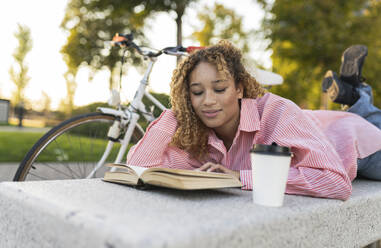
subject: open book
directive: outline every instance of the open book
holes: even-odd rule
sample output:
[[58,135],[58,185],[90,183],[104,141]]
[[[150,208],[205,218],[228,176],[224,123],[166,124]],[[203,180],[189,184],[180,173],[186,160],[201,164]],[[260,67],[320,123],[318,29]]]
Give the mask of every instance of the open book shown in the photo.
[[147,168],[122,164],[107,164],[107,166],[116,168],[116,171],[106,171],[104,177],[104,181],[144,187],[146,185],[153,185],[163,187],[186,190],[207,189],[231,187],[242,187],[241,182],[235,177],[231,175],[222,173],[209,172],[190,170],[163,168]]

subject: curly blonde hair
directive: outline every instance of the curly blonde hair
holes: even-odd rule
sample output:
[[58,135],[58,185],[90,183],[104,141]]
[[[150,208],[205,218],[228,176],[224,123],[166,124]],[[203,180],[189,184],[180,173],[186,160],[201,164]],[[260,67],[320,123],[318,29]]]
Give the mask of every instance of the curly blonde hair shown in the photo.
[[227,76],[232,76],[237,87],[240,83],[243,87],[243,98],[256,98],[263,95],[265,91],[254,78],[247,72],[242,63],[242,55],[239,49],[235,48],[231,43],[225,40],[221,40],[217,45],[211,46],[204,49],[198,50],[193,53],[179,64],[173,73],[171,84],[171,89],[170,93],[172,109],[174,112],[178,122],[178,127],[172,139],[171,144],[190,153],[195,158],[201,161],[205,160],[208,152],[208,139],[210,128],[206,127],[196,114],[192,106],[190,98],[189,75],[200,62],[207,62],[215,65],[218,71],[223,73]]

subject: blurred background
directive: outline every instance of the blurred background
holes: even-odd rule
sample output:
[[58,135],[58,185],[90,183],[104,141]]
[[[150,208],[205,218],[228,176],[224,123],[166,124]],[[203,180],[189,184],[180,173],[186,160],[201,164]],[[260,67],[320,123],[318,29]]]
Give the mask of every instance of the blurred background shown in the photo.
[[[249,65],[278,73],[285,79],[282,85],[272,87],[270,91],[292,100],[302,108],[319,109],[339,109],[338,104],[331,104],[321,92],[321,82],[325,73],[329,68],[339,73],[341,53],[350,45],[361,44],[368,46],[369,52],[363,70],[363,75],[374,90],[375,105],[381,107],[381,32],[381,0],[375,0],[268,0],[214,0],[149,0],[143,1],[99,0],[65,0],[57,1],[39,0],[35,1],[15,0],[4,3],[0,11],[1,48],[0,53],[0,161],[20,161],[30,147],[48,128],[73,115],[95,111],[96,107],[106,105],[111,89],[119,87],[119,76],[121,69],[121,51],[110,46],[110,41],[115,33],[134,33],[137,43],[159,49],[167,46],[184,45],[205,46],[216,43],[219,39],[228,39],[242,50]],[[169,84],[172,72],[176,65],[176,58],[162,55],[152,71],[150,90],[163,102],[168,103]],[[130,52],[123,68],[122,87],[122,102],[127,103],[131,100],[141,77],[145,62]],[[16,132],[10,134],[9,127],[24,126],[23,138],[17,139]],[[21,147],[12,158],[6,147]],[[33,132],[29,141],[25,135]]]

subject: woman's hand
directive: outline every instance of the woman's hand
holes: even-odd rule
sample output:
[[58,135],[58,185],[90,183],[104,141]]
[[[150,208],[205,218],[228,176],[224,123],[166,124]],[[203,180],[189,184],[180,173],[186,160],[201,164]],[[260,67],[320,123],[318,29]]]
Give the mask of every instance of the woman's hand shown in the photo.
[[209,172],[218,172],[223,173],[230,174],[237,178],[239,181],[240,177],[240,172],[238,171],[234,171],[227,168],[219,164],[211,163],[213,162],[208,162],[206,163],[197,169],[196,170],[204,171]]

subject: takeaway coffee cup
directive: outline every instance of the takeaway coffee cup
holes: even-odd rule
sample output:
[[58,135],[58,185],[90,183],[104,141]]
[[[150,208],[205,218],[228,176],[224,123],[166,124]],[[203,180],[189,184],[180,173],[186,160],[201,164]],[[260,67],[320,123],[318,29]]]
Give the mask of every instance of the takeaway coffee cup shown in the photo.
[[253,199],[254,203],[267,206],[279,207],[283,205],[283,201],[291,159],[291,155],[290,148],[288,147],[279,146],[274,143],[271,145],[256,144],[250,152],[251,154],[253,189]]

